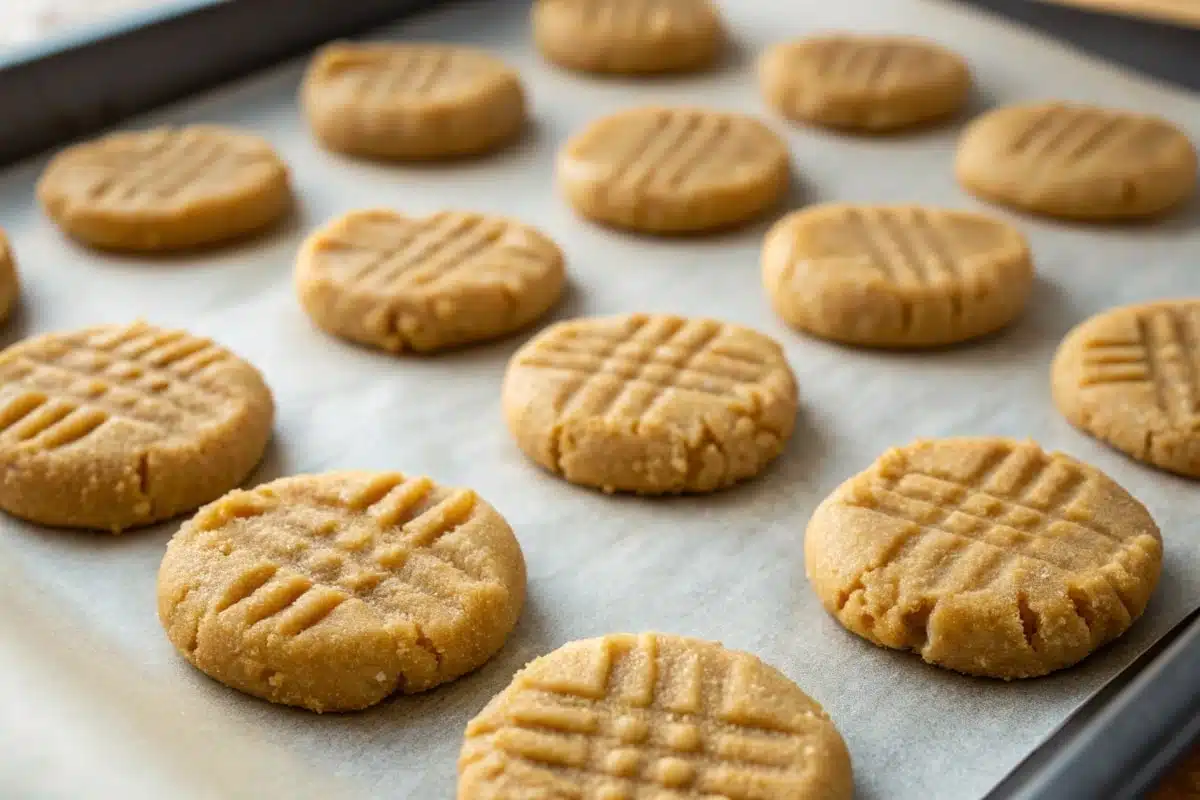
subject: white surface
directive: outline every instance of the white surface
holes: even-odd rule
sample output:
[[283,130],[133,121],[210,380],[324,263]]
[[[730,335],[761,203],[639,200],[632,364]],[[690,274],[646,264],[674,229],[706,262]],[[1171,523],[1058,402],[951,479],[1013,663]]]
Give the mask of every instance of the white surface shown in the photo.
[[108,20],[125,13],[169,4],[173,0],[1,0],[0,5],[0,48],[11,45],[25,44],[87,25]]
[[[154,116],[154,121],[204,121],[242,125],[270,137],[292,165],[302,208],[296,223],[258,243],[200,257],[157,261],[93,255],[65,242],[32,204],[38,161],[0,176],[0,223],[12,233],[25,282],[24,314],[8,337],[140,316],[215,337],[261,367],[277,396],[279,415],[274,446],[255,479],[334,468],[397,468],[476,488],[508,516],[523,543],[529,566],[529,603],[511,644],[480,672],[424,696],[395,699],[363,714],[319,716],[269,705],[214,684],[178,658],[158,627],[154,602],[155,567],[177,522],[116,538],[46,530],[0,521],[0,796],[21,796],[235,797],[320,796],[450,798],[462,727],[526,660],[573,639],[619,630],[655,629],[710,638],[757,653],[787,673],[828,708],[850,744],[861,798],[968,798],[981,796],[1089,695],[1194,607],[1200,594],[1200,538],[1195,529],[1195,484],[1137,465],[1071,429],[1052,407],[1046,371],[1054,347],[1069,326],[1108,306],[1143,299],[1200,294],[1200,232],[1195,207],[1158,225],[1120,229],[1068,226],[1011,216],[1032,239],[1041,276],[1027,315],[1010,329],[981,343],[934,353],[892,354],[844,349],[794,334],[771,315],[760,288],[757,253],[767,223],[716,238],[663,241],[610,232],[577,220],[552,191],[552,154],[570,133],[598,114],[647,102],[699,103],[763,114],[748,54],[780,38],[831,27],[911,31],[937,37],[967,55],[979,78],[978,106],[1060,96],[1165,113],[1200,140],[1200,100],[1153,86],[956,6],[918,0],[731,0],[723,6],[742,51],[713,75],[641,83],[583,78],[543,66],[529,47],[524,7],[512,2],[453,7],[390,30],[388,37],[471,41],[493,47],[522,70],[537,122],[523,144],[494,157],[457,165],[405,167],[356,162],[320,152],[299,122],[294,100],[301,63]],[[757,481],[710,497],[651,500],[603,496],[545,476],[520,455],[500,420],[499,382],[517,339],[430,359],[398,359],[345,345],[313,330],[294,298],[289,272],[303,231],[343,211],[377,204],[419,213],[449,206],[514,214],[554,235],[568,254],[573,287],[557,316],[645,310],[716,316],[754,326],[784,341],[801,386],[802,414],[794,440],[774,469]],[[947,433],[1028,436],[1096,464],[1144,500],[1161,524],[1167,544],[1164,578],[1147,615],[1117,646],[1056,677],[1009,684],[971,679],[925,666],[915,656],[876,649],[845,632],[820,609],[803,576],[801,537],[810,512],[827,492],[890,445]],[[977,208],[953,182],[950,159],[959,125],[910,137],[860,140],[776,123],[790,138],[803,200],[913,201]]]

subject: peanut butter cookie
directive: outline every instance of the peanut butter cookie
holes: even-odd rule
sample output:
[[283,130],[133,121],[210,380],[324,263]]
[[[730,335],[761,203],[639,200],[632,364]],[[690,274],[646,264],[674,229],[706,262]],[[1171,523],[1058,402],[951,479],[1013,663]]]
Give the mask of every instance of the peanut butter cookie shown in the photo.
[[787,118],[836,128],[869,132],[885,132],[916,126],[954,114],[964,106],[972,82],[966,62],[956,54],[927,40],[912,37],[853,34],[828,34],[775,45],[759,61],[760,84],[768,102]]
[[37,186],[38,197],[47,214],[69,235],[96,248],[135,251],[169,251],[206,246],[241,237],[270,226],[286,214],[292,204],[287,168],[269,143],[257,136],[214,126],[200,125],[117,133],[68,148],[51,160]]
[[620,634],[573,642],[532,662],[468,724],[459,762],[458,800],[508,800],[512,798],[594,798],[598,800],[634,800],[638,798],[740,798],[760,800],[849,800],[854,792],[850,758],[841,736],[823,709],[783,674],[748,653],[728,650],[713,642],[650,633],[638,635]]
[[423,477],[407,477],[397,473],[338,472],[282,478],[249,491],[235,491],[201,509],[170,541],[158,576],[158,611],[169,639],[194,666],[222,683],[258,697],[319,712],[355,710],[370,706],[393,694],[422,692],[478,668],[500,649],[514,626],[524,601],[526,576],[523,555],[510,527],[497,511],[469,490],[444,488]]
[[1162,537],[1145,507],[1099,470],[1061,454],[1044,452],[1036,444],[993,438],[925,440],[887,452],[870,468],[842,484],[816,510],[807,528],[805,547],[806,574],[822,603],[847,629],[879,645],[918,652],[925,661],[967,674],[1006,679],[1035,677],[1070,666],[1126,631],[1142,614],[1157,583],[1162,563]]
[[111,325],[29,338],[0,352],[0,508],[16,516],[46,525],[118,531],[163,520],[193,509],[238,485],[260,460],[269,438],[274,414],[272,396],[255,368],[213,342],[178,331],[163,330],[140,322],[126,326]]
[[533,36],[538,48],[547,59],[567,68],[598,73],[646,74],[700,70],[716,60],[724,40],[723,29],[718,10],[707,0],[535,0],[532,13]]
[[1090,106],[1051,103],[1008,107],[990,112],[973,121],[961,137],[956,162],[957,177],[962,185],[984,199],[1043,214],[1085,220],[1106,220],[1159,215],[1184,201],[1195,190],[1198,156],[1184,132],[1161,118]]
[[877,347],[921,347],[946,345],[990,333],[1004,326],[1022,312],[1035,276],[1029,246],[1022,235],[1004,222],[979,214],[911,206],[865,206],[828,204],[797,211],[777,223],[767,235],[762,260],[764,286],[774,308],[785,321],[802,331],[849,344]]
[[421,160],[467,156],[491,151],[516,138],[526,121],[524,92],[518,74],[498,58],[480,49],[444,44],[358,44],[339,42],[323,47],[313,59],[302,88],[302,103],[313,133],[327,149],[373,158]]
[[443,212],[419,219],[386,210],[367,210],[344,215],[311,235],[300,251],[295,280],[302,305],[320,327],[336,336],[395,352],[410,350],[426,352],[503,336],[528,325],[549,310],[561,294],[564,283],[563,254],[551,240],[533,228],[511,220],[471,213]]
[[711,320],[659,315],[635,315],[579,319],[552,325],[528,342],[512,357],[504,380],[503,403],[507,423],[522,450],[537,463],[572,482],[604,489],[649,494],[712,491],[754,476],[779,454],[793,430],[797,408],[796,382],[779,344],[755,330]]
[[1090,318],[1071,331],[1060,344],[1052,366],[1051,383],[1056,406],[1072,424],[1139,460],[1185,476],[1200,477],[1200,404],[1200,299],[1163,301],[1115,308]]
[[4,232],[0,229],[0,323],[8,318],[17,302],[19,294],[19,281],[15,257],[10,247]]
[[790,175],[789,153],[783,140],[758,120],[738,114],[697,109],[651,107],[625,111],[597,120],[567,142],[558,156],[558,183],[576,210],[585,217],[611,225],[651,233],[698,232],[732,226],[754,218],[778,202],[787,189]]

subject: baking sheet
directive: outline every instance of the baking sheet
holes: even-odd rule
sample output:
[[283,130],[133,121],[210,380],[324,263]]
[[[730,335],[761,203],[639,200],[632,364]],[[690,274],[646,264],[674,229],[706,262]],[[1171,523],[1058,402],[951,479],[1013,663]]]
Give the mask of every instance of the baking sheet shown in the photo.
[[[731,0],[722,5],[738,44],[723,68],[708,75],[640,82],[580,77],[543,66],[528,45],[526,4],[497,0],[449,7],[380,32],[380,37],[453,40],[492,47],[522,71],[537,121],[521,144],[495,157],[453,165],[381,166],[322,153],[299,122],[294,98],[303,65],[298,62],[153,116],[144,123],[204,121],[245,126],[271,138],[292,165],[301,206],[292,222],[258,242],[198,256],[149,259],[94,255],[65,242],[32,205],[39,160],[0,175],[0,223],[13,238],[24,281],[24,306],[5,338],[140,316],[216,338],[262,368],[280,407],[275,440],[254,482],[294,473],[339,468],[396,468],[475,488],[509,517],[529,564],[529,604],[509,645],[484,669],[444,688],[356,714],[319,716],[251,699],[210,681],[176,656],[154,617],[156,564],[177,522],[119,537],[52,531],[0,519],[0,793],[6,796],[253,797],[451,797],[462,727],[523,663],[570,640],[620,630],[653,629],[720,640],[775,664],[828,708],[851,748],[860,798],[968,798],[982,796],[1093,692],[1199,603],[1200,541],[1193,524],[1194,484],[1138,465],[1073,431],[1053,409],[1046,374],[1060,335],[1080,319],[1112,305],[1167,296],[1200,295],[1200,219],[1195,205],[1157,225],[1119,228],[1067,226],[1008,215],[1030,236],[1041,275],[1026,316],[1003,334],[940,352],[896,354],[854,350],[800,337],[770,314],[758,280],[758,251],[767,222],[716,238],[656,240],[603,230],[576,219],[552,189],[552,154],[568,135],[594,116],[641,103],[694,103],[764,114],[752,73],[753,52],[780,38],[828,28],[907,31],[939,38],[967,55],[979,79],[975,107],[1059,96],[1167,114],[1200,141],[1200,100],[1128,75],[961,7],[922,0]],[[758,480],[710,497],[655,499],[607,497],[543,475],[520,455],[501,422],[498,384],[519,338],[432,358],[394,358],[341,343],[313,330],[294,298],[290,272],[303,231],[349,209],[381,205],[419,213],[455,206],[516,215],[553,235],[566,249],[572,285],[556,317],[643,310],[714,316],[754,326],[783,341],[801,386],[802,409],[795,437],[775,467]],[[1146,616],[1116,645],[1058,676],[1012,684],[966,678],[923,665],[915,656],[878,650],[845,632],[820,609],[803,576],[801,537],[810,512],[825,494],[888,447],[916,437],[969,434],[1031,437],[1100,466],[1147,504],[1164,530],[1166,557],[1162,582]],[[977,207],[953,182],[950,161],[959,124],[909,137],[861,140],[775,122],[790,140],[799,177],[790,204],[832,199]]]

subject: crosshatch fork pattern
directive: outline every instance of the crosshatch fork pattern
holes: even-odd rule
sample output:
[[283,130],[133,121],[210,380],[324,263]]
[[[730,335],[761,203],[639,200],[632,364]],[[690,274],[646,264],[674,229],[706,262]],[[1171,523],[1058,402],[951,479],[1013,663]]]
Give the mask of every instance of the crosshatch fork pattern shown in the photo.
[[1082,384],[1086,388],[1137,385],[1153,388],[1154,405],[1171,427],[1195,431],[1200,428],[1200,363],[1200,304],[1181,304],[1146,310],[1136,316],[1133,337],[1107,336],[1090,340],[1084,346]]
[[232,358],[231,354],[210,341],[178,331],[162,331],[142,324],[125,327],[66,335],[20,345],[0,368],[4,382],[19,387],[0,407],[0,438],[22,442],[36,449],[53,449],[80,441],[113,419],[127,420],[159,436],[198,430],[221,420],[226,399],[219,387],[204,378],[207,368]]
[[719,793],[726,798],[758,797],[750,787],[771,787],[777,790],[795,789],[804,758],[804,729],[779,720],[755,719],[738,707],[747,700],[737,672],[758,668],[744,655],[717,665],[714,654],[702,650],[694,653],[687,667],[667,667],[660,654],[657,637],[645,633],[628,652],[620,653],[609,640],[603,640],[584,671],[589,684],[576,686],[519,677],[499,724],[486,722],[468,728],[468,737],[491,736],[494,745],[511,757],[535,766],[605,781],[612,797],[656,797],[663,789]]
[[618,410],[642,419],[673,396],[692,396],[707,400],[725,398],[740,403],[739,387],[749,387],[764,377],[770,367],[757,356],[722,346],[723,324],[708,320],[687,320],[669,317],[639,317],[616,336],[595,329],[578,331],[567,329],[522,357],[521,366],[552,370],[569,374],[568,387],[558,402],[559,414],[565,417],[578,410],[601,417]]
[[[1022,558],[1068,573],[1092,572],[1118,560],[1125,541],[1082,512],[1074,510],[1074,502],[1085,493],[1089,478],[1078,468],[1059,460],[1040,457],[1020,466],[1017,462],[1017,450],[997,450],[980,471],[964,480],[907,470],[900,474],[880,477],[873,485],[870,498],[851,499],[846,502],[916,525],[926,532],[935,531],[960,539],[993,547],[1006,553],[999,564],[980,564],[996,578]],[[1067,537],[1072,541],[1070,550],[1045,546]],[[1013,477],[1007,486],[996,485],[996,477],[1005,474]],[[1035,486],[1040,499],[1032,499]]]
[[510,233],[513,226],[507,220],[472,214],[443,212],[425,218],[415,219],[394,218],[373,220],[370,225],[349,226],[327,238],[320,265],[353,289],[400,293],[416,290],[433,291],[459,279],[497,282],[506,285],[515,280],[530,281],[545,273],[551,258],[521,245]]
[[[289,521],[290,505],[260,490],[235,494],[198,516],[193,525],[201,531],[203,544],[227,555],[242,549],[267,560],[268,568],[255,567],[235,578],[217,604],[218,613],[243,603],[254,604],[258,595],[265,609],[253,615],[256,623],[304,604],[302,598],[314,590],[319,597],[324,593],[324,614],[302,626],[284,624],[293,635],[316,624],[339,605],[355,595],[390,615],[403,618],[430,608],[447,615],[459,615],[463,599],[475,587],[489,582],[436,544],[468,523],[476,512],[476,497],[470,490],[439,490],[428,478],[385,473],[353,485],[343,495],[301,505],[301,513],[309,514],[315,509],[326,512],[317,528],[305,521]],[[233,539],[224,527],[230,520],[276,515],[281,519],[265,536],[260,529],[249,525]],[[286,568],[299,573],[280,579],[277,573]]]
[[164,132],[162,141],[140,154],[133,168],[123,168],[120,159],[99,161],[99,165],[107,168],[112,174],[90,188],[91,201],[104,205],[161,203],[178,199],[189,189],[201,183],[211,185],[236,183],[240,172],[254,163],[259,156],[236,147],[221,134],[190,130]]

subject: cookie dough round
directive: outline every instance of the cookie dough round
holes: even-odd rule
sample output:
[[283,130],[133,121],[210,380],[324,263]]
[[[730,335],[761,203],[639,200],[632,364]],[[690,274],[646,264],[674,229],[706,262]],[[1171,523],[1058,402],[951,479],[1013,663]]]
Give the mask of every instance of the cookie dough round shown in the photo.
[[709,0],[535,0],[532,12],[533,37],[539,50],[550,61],[571,69],[597,73],[650,74],[701,70],[717,59],[724,42],[723,28],[719,12]]
[[1032,212],[1066,218],[1101,221],[1156,216],[1182,203],[1196,189],[1197,157],[1193,145],[1179,128],[1161,118],[1090,106],[1052,103],[1006,107],[987,113],[972,122],[961,137],[955,167],[960,183],[978,197]]
[[749,653],[729,650],[714,642],[650,633],[640,635],[618,634],[570,643],[530,663],[468,724],[459,761],[458,800],[503,800],[520,797],[626,800],[654,797],[755,798],[759,800],[850,800],[854,788],[847,746],[824,710],[783,674]]
[[313,134],[327,149],[368,158],[423,160],[469,156],[492,151],[516,138],[526,122],[525,96],[517,73],[497,57],[476,48],[441,44],[354,44],[340,41],[318,51],[307,72],[300,96]]
[[885,453],[868,469],[842,484],[817,508],[806,530],[805,559],[808,578],[825,608],[849,630],[881,646],[917,651],[927,662],[967,674],[1006,679],[1035,677],[1070,666],[1126,631],[1143,612],[1160,575],[1163,545],[1154,521],[1142,505],[1101,471],[1059,453],[1046,453],[1035,444],[996,438],[924,440]]
[[19,295],[19,281],[15,258],[4,233],[0,229],[0,323],[8,319],[16,303]]
[[1022,311],[1033,284],[1034,273],[1029,246],[1020,232],[1003,222],[980,214],[920,207],[828,204],[797,211],[777,223],[766,236],[762,261],[764,287],[774,308],[784,320],[801,331],[844,343],[875,347],[922,347],[946,345],[990,333],[1008,324]]
[[507,423],[521,449],[535,462],[571,482],[603,489],[648,494],[713,491],[756,475],[779,454],[793,431],[798,400],[795,380],[781,347],[769,337],[747,328],[713,320],[662,315],[633,315],[576,319],[550,326],[523,346],[510,360],[503,385],[503,406]]
[[365,210],[347,213],[311,235],[302,247],[296,270],[297,289],[303,307],[321,328],[340,337],[393,352],[412,351],[426,352],[499,337],[524,327],[546,313],[561,295],[565,278],[562,252],[550,239],[533,228],[508,219],[471,213],[443,212],[418,219],[387,210]]
[[254,135],[214,126],[198,125],[117,133],[67,148],[51,160],[38,184],[37,195],[48,216],[69,235],[90,246],[103,249],[153,252],[195,248],[237,239],[272,225],[287,213],[292,203],[287,168],[268,142]]
[[234,491],[201,509],[170,541],[158,575],[158,614],[170,640],[192,665],[224,684],[269,701],[318,711],[357,711],[395,694],[425,691],[478,668],[501,648],[518,619],[525,595],[526,576],[523,555],[509,525],[497,511],[469,490],[442,487],[423,477],[409,477],[393,472],[339,472],[283,478],[247,491]]
[[751,220],[776,204],[787,190],[790,176],[789,151],[781,138],[759,121],[744,115],[700,109],[647,107],[624,111],[599,119],[570,139],[559,153],[557,164],[558,183],[576,210],[585,217],[615,226],[651,233],[686,233],[724,228]]
[[970,70],[962,57],[930,41],[912,37],[853,34],[829,34],[779,44],[769,49],[759,61],[760,84],[768,102],[787,118],[842,129],[869,132],[887,132],[917,126],[955,114],[965,105],[971,84]]
[[1200,431],[1196,423],[1198,398],[1197,371],[1200,360],[1200,298],[1133,305],[1108,310],[1081,323],[1064,338],[1054,358],[1051,375],[1053,396],[1058,409],[1073,425],[1141,461],[1186,476],[1200,478]]
[[71,332],[40,335],[7,348],[0,356],[0,510],[43,525],[118,531],[157,522],[194,509],[238,485],[261,459],[270,435],[274,413],[272,396],[256,368],[209,340],[139,322],[128,326],[108,325]]

